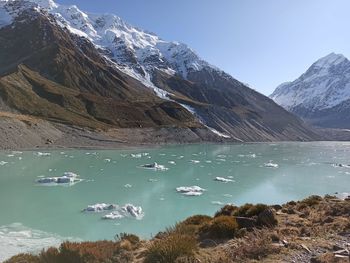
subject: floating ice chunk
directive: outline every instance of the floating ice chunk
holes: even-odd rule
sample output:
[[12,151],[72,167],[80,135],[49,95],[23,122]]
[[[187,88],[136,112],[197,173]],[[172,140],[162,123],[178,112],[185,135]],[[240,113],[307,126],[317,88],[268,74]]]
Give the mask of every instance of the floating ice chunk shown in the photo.
[[41,178],[37,180],[38,183],[43,184],[57,183],[57,177],[47,177],[45,178]]
[[269,162],[264,164],[265,167],[270,168],[277,168],[280,166],[278,164],[272,163],[272,161]]
[[10,158],[16,156],[13,154],[9,154],[6,156]]
[[204,162],[208,163],[212,163],[212,161],[211,160],[207,160]]
[[200,161],[198,160],[190,160],[190,162],[196,164],[200,163]]
[[113,211],[115,212],[112,212],[108,214],[103,216],[102,219],[114,220],[123,218],[124,216],[119,213],[118,211]]
[[133,158],[142,158],[144,156],[149,156],[149,153],[139,153],[135,154],[131,154],[129,155]]
[[111,162],[111,159],[104,159],[105,162]]
[[200,196],[204,193],[202,192],[195,192],[192,191],[188,192],[182,193],[183,195],[188,196]]
[[71,172],[66,172],[60,177],[47,177],[41,178],[37,180],[37,183],[42,184],[58,184],[56,185],[63,184],[72,184],[83,181],[82,180],[77,178],[80,177],[76,174]]
[[350,168],[350,165],[343,164],[339,163],[340,164],[336,163],[338,164],[332,164],[332,166],[342,168]]
[[155,179],[153,179],[151,178],[147,180],[150,182],[157,182],[159,180]]
[[7,164],[9,162],[1,161],[0,164],[0,166],[3,166]]
[[50,156],[51,154],[52,153],[42,152],[37,152],[36,155],[40,157],[45,156]]
[[117,209],[117,205],[112,204],[108,204],[103,203],[99,204],[89,205],[87,208],[83,209],[83,212],[101,212],[113,210]]
[[174,161],[170,161],[167,163],[171,164],[176,165],[176,162]]
[[124,187],[127,188],[132,188],[132,185],[130,184],[125,184]]
[[176,190],[178,193],[182,193],[183,195],[190,196],[198,196],[202,195],[205,190],[206,192],[206,190],[198,186],[194,186],[184,187],[185,186],[176,188]]
[[143,168],[147,169],[160,170],[165,171],[163,170],[168,170],[168,168],[167,168],[163,165],[159,165],[159,164],[155,162],[151,164],[147,164],[140,166]]
[[63,175],[63,176],[71,178],[76,178],[80,176],[72,172],[65,172]]
[[216,205],[224,206],[223,205],[225,204],[223,202],[217,201],[212,201],[211,204]]
[[113,219],[111,220],[120,219],[126,217],[133,217],[137,219],[137,220],[141,220],[143,218],[144,214],[141,207],[132,205],[133,204],[126,204],[126,205],[102,217],[104,219]]
[[138,207],[131,204],[126,204],[126,205],[122,207],[122,212],[123,210],[126,214],[127,213],[132,216],[138,219],[142,219],[143,215],[144,215],[141,207]]
[[226,183],[230,182],[234,182],[234,180],[221,177],[217,177],[213,180]]

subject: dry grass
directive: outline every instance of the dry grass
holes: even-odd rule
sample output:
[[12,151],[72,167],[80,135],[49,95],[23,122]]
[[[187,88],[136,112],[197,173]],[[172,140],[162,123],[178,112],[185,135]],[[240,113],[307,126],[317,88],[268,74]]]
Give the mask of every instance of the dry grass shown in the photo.
[[196,239],[192,236],[180,234],[175,233],[167,236],[163,239],[152,242],[146,252],[145,263],[171,263],[176,262],[177,259],[181,257],[189,257],[193,256],[195,251],[197,248],[197,243]]
[[235,234],[239,228],[235,218],[231,216],[220,216],[215,218],[209,222],[205,223],[200,229],[200,235],[202,238],[215,239],[229,239],[234,238]]

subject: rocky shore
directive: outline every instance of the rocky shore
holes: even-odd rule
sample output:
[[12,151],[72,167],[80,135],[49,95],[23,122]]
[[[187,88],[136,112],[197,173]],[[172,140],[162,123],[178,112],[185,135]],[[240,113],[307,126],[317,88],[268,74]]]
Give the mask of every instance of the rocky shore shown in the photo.
[[200,215],[193,216],[158,234],[151,240],[140,240],[137,236],[130,234],[118,234],[115,241],[109,241],[74,243],[65,242],[58,248],[52,248],[42,252],[38,255],[25,254],[16,256],[5,262],[8,263],[16,263],[23,262],[34,263],[55,262],[59,263],[68,262],[94,263],[101,262],[157,262],[161,263],[208,262],[216,263],[249,262],[304,262],[319,263],[350,262],[350,197],[340,198],[328,195],[324,197],[312,196],[301,201],[292,201],[282,205],[269,206],[261,204],[254,205],[249,204],[239,207],[227,205],[217,212],[213,217]]

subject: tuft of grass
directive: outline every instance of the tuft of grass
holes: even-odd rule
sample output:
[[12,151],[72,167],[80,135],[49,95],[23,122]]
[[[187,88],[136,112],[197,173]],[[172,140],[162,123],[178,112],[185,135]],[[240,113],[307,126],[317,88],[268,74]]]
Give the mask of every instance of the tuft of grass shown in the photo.
[[196,239],[192,236],[181,234],[174,233],[174,234],[169,235],[163,239],[159,240],[155,240],[149,247],[146,252],[145,263],[171,263],[176,262],[177,259],[181,257],[190,257],[194,255],[194,253],[197,248],[197,243]]
[[301,203],[306,205],[308,206],[312,206],[316,205],[320,203],[321,200],[322,202],[322,197],[316,195],[312,195],[314,196],[311,196],[301,201]]
[[268,208],[268,206],[263,204],[258,204],[254,205],[249,203],[245,204],[245,205],[238,207],[231,205],[227,205],[225,206],[215,214],[215,217],[223,216],[227,216],[246,217],[252,217],[257,216],[262,212]]
[[239,228],[235,218],[231,216],[221,216],[214,218],[212,221],[205,224],[201,227],[199,231],[201,237],[215,239],[229,239],[234,238],[236,232]]
[[37,256],[32,255],[28,254],[19,254],[4,262],[5,263],[41,263],[39,257]]
[[234,248],[232,248],[231,252],[231,258],[237,261],[248,262],[248,260],[260,260],[269,255],[280,252],[280,248],[272,245],[273,242],[271,236],[268,231],[262,230],[264,231],[255,231],[250,233],[245,237],[237,241]]

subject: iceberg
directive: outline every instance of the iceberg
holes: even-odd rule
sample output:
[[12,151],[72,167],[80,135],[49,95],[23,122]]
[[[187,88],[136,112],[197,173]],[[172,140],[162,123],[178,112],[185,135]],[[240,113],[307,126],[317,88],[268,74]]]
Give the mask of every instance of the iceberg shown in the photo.
[[213,180],[226,183],[230,182],[234,182],[234,180],[221,177],[217,177]]
[[113,210],[117,209],[117,205],[112,204],[108,204],[103,203],[99,204],[89,205],[87,208],[83,209],[83,212],[100,212]]
[[3,166],[7,164],[9,162],[1,161],[0,164],[0,166]]
[[77,177],[79,177],[80,176],[76,174],[71,172],[66,172],[60,177],[44,177],[37,180],[36,182],[40,184],[58,184],[56,185],[63,184],[72,184],[83,181]]
[[187,186],[177,187],[176,190],[177,192],[182,194],[186,196],[198,196],[202,195],[205,190],[206,192],[206,190],[198,186],[193,186],[185,187]]
[[277,168],[280,166],[278,164],[272,163],[272,161],[269,162],[264,164],[265,167],[270,168]]
[[119,219],[126,217],[132,217],[138,219],[136,220],[140,220],[143,218],[144,214],[141,207],[132,205],[133,204],[127,204],[120,208],[118,208],[112,212],[103,216],[102,219],[108,219],[112,220]]
[[160,170],[165,171],[163,170],[168,170],[168,168],[167,168],[163,165],[159,165],[159,164],[155,162],[151,164],[147,164],[140,166],[143,168],[147,169]]

